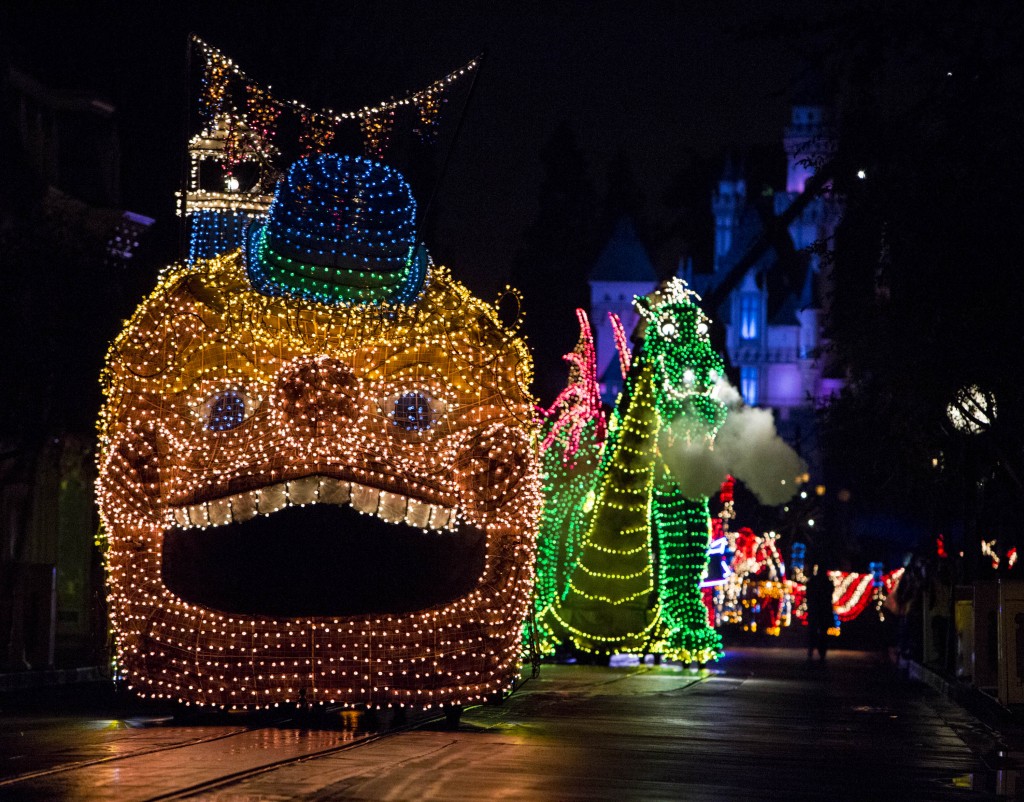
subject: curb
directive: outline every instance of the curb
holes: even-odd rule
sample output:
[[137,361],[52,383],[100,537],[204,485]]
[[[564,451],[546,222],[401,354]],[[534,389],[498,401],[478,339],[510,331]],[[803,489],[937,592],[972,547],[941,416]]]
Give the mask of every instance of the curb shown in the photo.
[[907,661],[908,673],[910,678],[921,682],[931,687],[943,696],[964,708],[981,720],[996,724],[1019,723],[1020,713],[1005,706],[995,698],[967,683],[952,680],[934,670],[914,661]]

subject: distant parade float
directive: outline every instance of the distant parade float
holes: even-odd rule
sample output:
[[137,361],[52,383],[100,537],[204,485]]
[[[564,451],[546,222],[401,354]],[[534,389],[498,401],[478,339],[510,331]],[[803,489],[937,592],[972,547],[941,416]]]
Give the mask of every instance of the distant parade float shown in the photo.
[[[571,364],[569,385],[542,415],[541,469],[544,497],[539,526],[535,610],[540,651],[549,655],[656,654],[671,660],[705,663],[721,655],[720,630],[731,628],[774,635],[806,618],[804,562],[797,558],[789,577],[775,532],[758,536],[746,526],[732,532],[734,478],[725,474],[735,466],[762,503],[779,504],[789,499],[806,479],[804,462],[776,435],[769,411],[745,408],[725,379],[723,361],[710,345],[707,319],[697,304],[697,296],[676,278],[648,297],[635,299],[642,321],[634,354],[617,320],[612,320],[625,387],[608,421],[601,406],[592,331],[584,311],[576,310],[581,332],[578,347],[564,358]],[[899,581],[903,569],[883,574],[880,568],[868,574],[830,573],[835,585],[833,634],[873,603],[881,616],[883,601]],[[709,516],[709,498],[717,495],[724,506],[716,517]]]
[[106,401],[101,414],[98,497],[107,543],[108,585],[117,674],[141,695],[233,709],[264,708],[300,701],[372,708],[460,706],[507,691],[520,669],[521,629],[532,597],[534,532],[539,496],[532,417],[531,358],[523,342],[500,321],[494,307],[475,298],[442,267],[433,266],[414,241],[414,201],[402,176],[375,160],[321,154],[295,163],[279,187],[265,224],[252,227],[244,249],[168,269],[111,346],[103,378]]
[[707,568],[710,525],[707,496],[686,497],[673,477],[659,449],[659,440],[673,423],[672,435],[710,446],[727,413],[726,405],[716,394],[725,369],[721,358],[710,345],[707,320],[684,283],[675,278],[660,290],[636,302],[644,322],[641,346],[635,354],[621,353],[625,386],[605,430],[596,382],[592,337],[586,318],[580,314],[581,344],[568,358],[574,367],[569,387],[545,413],[548,421],[542,459],[545,495],[539,535],[537,615],[542,648],[551,653],[564,646],[599,655],[657,653],[672,659],[704,663],[721,655],[721,639],[709,622],[700,587]]
[[[734,503],[735,480],[730,476],[723,482],[718,498],[722,510],[713,518],[708,576],[701,584],[710,619],[718,630],[734,629],[778,637],[785,628],[806,623],[806,588],[810,567],[806,563],[806,543],[792,543],[788,567],[782,552],[779,534],[771,531],[758,535],[747,526],[732,530],[729,523],[736,518]],[[881,563],[872,563],[868,573],[828,571],[833,584],[833,622],[828,634],[838,636],[843,624],[870,610],[884,619],[886,598],[895,591],[905,571],[903,567],[885,572]]]

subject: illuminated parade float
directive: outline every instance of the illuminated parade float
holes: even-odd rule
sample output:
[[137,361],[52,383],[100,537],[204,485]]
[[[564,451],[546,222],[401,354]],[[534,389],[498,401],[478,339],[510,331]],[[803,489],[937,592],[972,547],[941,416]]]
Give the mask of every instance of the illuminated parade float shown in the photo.
[[[535,610],[540,651],[561,656],[568,650],[599,655],[653,653],[676,661],[704,663],[721,655],[720,629],[779,635],[784,627],[806,620],[804,564],[796,558],[789,576],[776,532],[757,535],[747,527],[729,530],[735,515],[731,466],[739,470],[759,500],[770,505],[785,503],[806,479],[804,463],[775,433],[770,411],[746,408],[725,380],[722,360],[710,345],[707,320],[695,295],[677,278],[635,304],[643,319],[635,355],[617,319],[612,319],[625,387],[608,421],[601,406],[593,336],[586,314],[577,310],[581,334],[577,348],[565,357],[570,365],[569,383],[550,408],[542,410],[541,473],[545,495],[539,523]],[[871,607],[882,617],[882,603],[899,581],[903,569],[882,573],[880,566],[868,574],[831,571],[836,636],[841,625]],[[723,506],[717,516],[709,516],[709,499],[716,495]]]
[[581,345],[568,358],[574,367],[569,388],[545,414],[549,420],[544,447],[545,502],[539,534],[539,586],[537,610],[541,643],[548,652],[568,643],[580,651],[602,654],[655,652],[676,660],[705,662],[716,658],[721,652],[721,637],[710,627],[699,587],[707,566],[710,525],[707,496],[687,497],[673,478],[659,448],[659,438],[684,437],[696,444],[710,446],[726,415],[726,404],[716,396],[725,365],[709,343],[707,319],[682,281],[675,279],[658,291],[636,302],[644,322],[643,342],[635,355],[627,352],[624,337],[619,338],[625,386],[605,430],[596,384],[592,338],[588,323],[581,314]]
[[[258,205],[194,190],[192,260],[166,270],[110,347],[102,380],[106,399],[101,414],[98,495],[106,542],[107,578],[117,675],[140,695],[232,709],[257,709],[298,702],[364,707],[457,708],[507,691],[519,672],[522,625],[532,599],[535,520],[539,504],[529,352],[492,306],[476,298],[444,268],[433,264],[416,240],[415,203],[403,177],[376,159],[315,152],[290,166],[263,218]],[[206,100],[220,104],[240,75],[229,61],[207,49]],[[226,138],[199,143],[220,155]],[[259,129],[259,115],[250,115],[244,137]]]
[[[231,709],[264,709],[285,704],[458,709],[508,692],[520,672],[524,626],[541,653],[653,654],[702,665],[722,654],[718,627],[733,624],[774,634],[801,614],[801,565],[788,577],[774,535],[731,530],[731,483],[723,512],[712,520],[708,507],[727,471],[736,473],[765,503],[780,504],[796,490],[806,466],[776,435],[769,411],[745,409],[727,380],[697,296],[678,278],[634,302],[641,319],[634,353],[619,318],[611,318],[624,387],[609,417],[602,408],[590,321],[579,309],[580,341],[569,360],[570,384],[539,417],[530,390],[532,357],[514,328],[431,259],[419,239],[415,200],[402,174],[380,161],[398,112],[413,113],[420,136],[432,136],[446,88],[477,67],[475,61],[411,96],[342,114],[278,99],[251,81],[222,53],[196,40],[203,61],[202,130],[189,141],[190,179],[179,209],[191,226],[188,260],[165,271],[110,347],[104,371],[97,484],[117,676],[142,696]],[[857,612],[892,589],[898,575],[840,577],[839,608]],[[338,125],[356,123],[364,144],[363,157],[329,153]],[[289,115],[303,156],[286,168],[280,164],[279,121]]]

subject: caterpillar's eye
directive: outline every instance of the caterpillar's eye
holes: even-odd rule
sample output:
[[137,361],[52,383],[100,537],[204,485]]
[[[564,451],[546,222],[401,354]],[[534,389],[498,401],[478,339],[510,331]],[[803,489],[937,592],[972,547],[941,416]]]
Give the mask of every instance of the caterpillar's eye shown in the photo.
[[412,391],[400,394],[393,401],[391,413],[392,422],[398,427],[407,431],[424,431],[428,429],[434,424],[436,417],[429,395],[421,391]]
[[661,336],[667,339],[671,339],[675,338],[678,332],[678,328],[674,321],[670,320],[661,320],[658,324],[658,331]]
[[378,405],[379,413],[397,429],[408,433],[420,433],[433,432],[441,427],[449,407],[449,403],[443,396],[445,391],[429,389],[423,386],[411,386],[397,386],[382,398]]
[[227,390],[219,393],[210,398],[205,405],[206,409],[205,424],[206,428],[212,431],[226,431],[237,427],[246,419],[246,399],[243,393],[235,390]]

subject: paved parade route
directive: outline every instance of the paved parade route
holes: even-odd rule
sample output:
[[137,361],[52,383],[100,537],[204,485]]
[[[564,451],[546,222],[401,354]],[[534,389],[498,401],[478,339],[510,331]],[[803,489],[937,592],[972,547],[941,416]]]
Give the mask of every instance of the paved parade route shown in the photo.
[[348,799],[369,800],[582,800],[625,799],[812,800],[889,798],[930,800],[998,798],[997,789],[1011,796],[1016,773],[995,771],[996,734],[924,686],[906,681],[879,664],[876,654],[836,651],[825,665],[806,663],[800,649],[734,649],[712,671],[650,666],[593,667],[547,665],[503,705],[470,708],[454,732],[437,719],[409,727],[368,731],[358,728],[354,716],[330,729],[313,730],[256,723],[181,726],[162,718],[118,720],[19,712],[0,735],[0,800],[144,800],[182,798],[221,800]]

